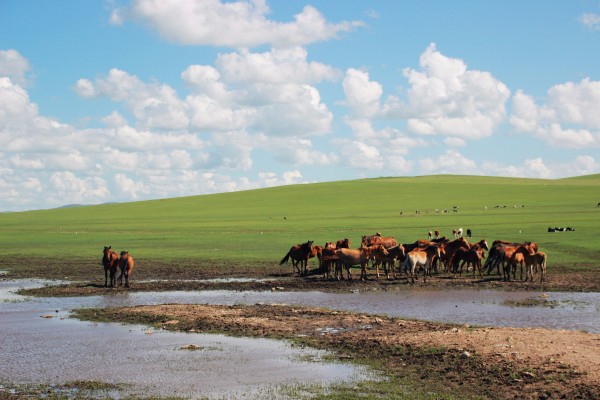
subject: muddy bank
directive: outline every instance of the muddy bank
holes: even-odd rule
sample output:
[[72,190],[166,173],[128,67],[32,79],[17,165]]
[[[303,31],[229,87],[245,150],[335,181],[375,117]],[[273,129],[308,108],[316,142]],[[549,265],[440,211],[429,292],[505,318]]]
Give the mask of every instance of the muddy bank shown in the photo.
[[392,279],[378,278],[372,273],[367,281],[353,280],[336,281],[323,279],[319,274],[306,277],[300,277],[289,274],[258,273],[259,271],[231,274],[217,273],[210,275],[204,271],[195,278],[187,272],[183,279],[172,278],[150,277],[151,281],[133,277],[130,288],[118,287],[104,287],[104,280],[93,276],[91,281],[79,281],[68,284],[43,287],[22,292],[22,294],[40,296],[88,296],[124,292],[222,290],[253,291],[273,290],[300,291],[316,290],[326,292],[375,291],[397,291],[418,289],[494,289],[510,291],[553,291],[596,292],[600,291],[600,274],[584,273],[571,273],[551,276],[546,283],[514,281],[505,282],[498,276],[491,275],[483,278],[462,277],[439,274],[428,279],[424,284],[422,280],[414,284],[409,284],[405,278]]
[[[130,291],[216,290],[261,290],[282,287],[289,291],[295,290],[344,291],[357,289],[364,290],[402,290],[411,286],[402,275],[397,279],[376,278],[375,270],[368,270],[368,281],[362,282],[358,280],[338,282],[324,279],[314,266],[308,277],[299,277],[293,274],[289,265],[282,267],[272,262],[250,262],[233,264],[221,261],[192,259],[176,260],[167,262],[140,258],[136,260],[136,266],[132,274]],[[55,288],[39,294],[46,296],[76,296],[104,294],[108,289],[104,288],[104,273],[99,259],[42,259],[28,258],[26,263],[17,258],[0,259],[0,271],[7,271],[0,279],[36,278],[47,279],[56,279],[77,282],[68,286]],[[421,278],[416,285],[420,287],[445,288],[472,288],[514,290],[600,292],[600,275],[593,270],[570,271],[560,268],[549,267],[548,278],[546,283],[513,281],[504,283],[499,275],[485,275],[483,279],[468,274],[461,277],[447,274],[436,274],[424,284]],[[249,282],[227,281],[228,278],[248,278],[254,280]],[[223,281],[213,281],[224,277]],[[352,271],[358,273],[358,267]]]
[[400,319],[372,315],[284,305],[243,305],[225,306],[172,304],[168,305],[78,310],[76,316],[83,319],[143,323],[169,330],[203,332],[220,332],[237,336],[253,336],[292,339],[318,348],[334,350],[339,358],[375,365],[388,376],[395,378],[408,378],[422,387],[457,394],[481,396],[488,398],[526,398],[530,399],[551,398],[600,398],[600,372],[597,367],[600,359],[600,335],[580,332],[546,330],[542,329],[478,328]]

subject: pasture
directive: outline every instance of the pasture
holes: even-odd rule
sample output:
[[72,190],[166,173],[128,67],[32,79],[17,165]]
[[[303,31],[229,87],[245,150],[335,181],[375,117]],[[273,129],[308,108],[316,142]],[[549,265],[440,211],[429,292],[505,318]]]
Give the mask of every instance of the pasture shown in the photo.
[[[547,254],[550,271],[587,271],[596,267],[600,258],[600,241],[596,237],[600,229],[600,175],[554,180],[441,175],[437,176],[371,179],[288,186],[238,192],[117,204],[111,204],[0,214],[0,237],[2,257],[31,257],[38,259],[100,260],[103,245],[112,245],[113,249],[130,251],[143,268],[144,259],[162,262],[196,259],[228,264],[234,273],[237,266],[260,263],[267,269],[280,267],[276,264],[292,245],[310,240],[321,245],[327,242],[349,237],[352,247],[358,247],[362,235],[378,233],[396,237],[401,244],[427,237],[428,230],[440,229],[441,234],[451,238],[453,229],[460,228],[473,230],[473,239],[524,241],[536,241]],[[548,233],[548,227],[573,227],[576,231]]]
[[[22,290],[21,294],[54,297],[56,311],[99,299],[100,307],[75,310],[78,319],[140,323],[157,329],[277,338],[335,352],[335,357],[371,367],[385,378],[336,387],[326,393],[316,388],[316,398],[598,398],[600,377],[597,373],[597,334],[577,331],[508,328],[483,328],[457,324],[458,303],[447,298],[496,288],[499,294],[531,291],[600,291],[600,279],[595,272],[600,261],[600,205],[600,175],[557,180],[521,179],[466,176],[437,176],[371,179],[289,186],[239,192],[117,204],[109,204],[0,214],[0,271],[7,271],[6,278],[59,278],[74,282]],[[292,265],[278,265],[291,246],[311,240],[316,246],[348,237],[351,249],[359,247],[362,235],[395,236],[399,243],[411,243],[436,230],[448,238],[459,228],[473,231],[471,242],[500,239],[517,242],[534,241],[548,256],[548,283],[502,282],[499,276],[486,279],[436,277],[427,281],[428,290],[418,290],[426,284],[407,285],[405,280],[329,281],[318,275],[292,278]],[[370,298],[372,303],[388,305],[386,299],[416,297],[427,292],[439,303],[451,305],[452,324],[403,319],[405,299],[388,304],[399,316],[338,311],[340,300],[330,310],[304,305],[285,306],[277,295],[290,296],[292,292],[312,298],[318,292],[350,300]],[[174,291],[195,296],[218,289],[243,296],[256,295],[249,304],[221,305],[175,304],[135,307],[128,296],[110,296],[124,292],[163,293],[172,303]],[[104,245],[118,252],[127,251],[136,259],[130,288],[104,288],[104,270],[101,262]],[[468,304],[477,307],[495,303],[469,297]],[[321,334],[323,327],[346,327],[335,334]],[[123,303],[119,308],[104,306],[103,297]],[[46,384],[32,390],[33,394],[51,392]],[[77,381],[71,384],[80,389],[95,382]],[[544,305],[547,293],[533,299]],[[571,227],[571,231],[547,232],[556,228]],[[308,267],[315,270],[318,261],[311,259]],[[241,280],[208,278],[269,278]],[[12,383],[0,382],[0,386],[12,388]],[[582,302],[573,304],[587,312]],[[41,325],[47,320],[32,317]],[[27,397],[28,389],[17,388]],[[74,303],[68,296],[78,296]]]

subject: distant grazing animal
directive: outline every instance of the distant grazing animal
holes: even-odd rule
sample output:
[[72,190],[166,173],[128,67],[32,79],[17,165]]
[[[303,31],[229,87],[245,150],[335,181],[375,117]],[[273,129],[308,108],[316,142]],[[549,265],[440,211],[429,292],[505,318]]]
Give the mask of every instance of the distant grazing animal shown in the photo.
[[119,266],[121,273],[119,277],[119,286],[121,285],[124,277],[125,277],[125,287],[129,287],[129,278],[132,270],[134,266],[134,258],[130,255],[128,251],[123,251],[120,253]]
[[433,234],[432,231],[429,231],[428,234],[428,240],[430,240],[431,242]]
[[440,237],[440,232],[439,230],[435,230],[434,233],[436,239]]
[[104,286],[107,287],[110,278],[110,286],[112,287],[116,286],[116,273],[119,262],[119,257],[117,252],[111,250],[111,246],[104,246],[103,253],[102,264],[104,268],[105,278],[105,282]]
[[307,275],[308,271],[308,262],[310,255],[313,251],[313,241],[307,241],[307,242],[293,246],[290,249],[280,262],[280,266],[286,263],[290,258],[292,261],[293,273],[297,270],[299,275]]
[[467,229],[466,231],[466,235],[469,239],[470,238],[472,237],[472,233],[471,229]]

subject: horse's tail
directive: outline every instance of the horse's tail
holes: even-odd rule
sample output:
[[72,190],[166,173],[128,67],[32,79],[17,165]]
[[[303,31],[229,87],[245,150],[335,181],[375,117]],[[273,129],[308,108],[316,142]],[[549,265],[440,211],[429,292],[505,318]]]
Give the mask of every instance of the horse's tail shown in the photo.
[[288,250],[288,252],[282,259],[279,264],[279,265],[283,265],[283,264],[287,263],[288,260],[290,256],[290,252]]

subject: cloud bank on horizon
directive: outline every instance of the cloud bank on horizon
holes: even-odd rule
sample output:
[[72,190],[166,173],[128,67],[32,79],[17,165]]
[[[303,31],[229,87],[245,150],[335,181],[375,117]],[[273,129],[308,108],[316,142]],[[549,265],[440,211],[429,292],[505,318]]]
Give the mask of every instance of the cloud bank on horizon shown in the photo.
[[[240,190],[288,184],[382,176],[457,174],[556,178],[600,172],[600,100],[599,58],[590,58],[591,49],[581,49],[589,58],[563,60],[577,66],[574,73],[548,64],[542,72],[550,84],[514,86],[514,82],[535,81],[539,76],[514,77],[528,73],[507,56],[499,56],[487,45],[468,50],[467,44],[453,44],[441,30],[414,31],[420,37],[404,50],[402,41],[376,39],[395,21],[384,18],[391,10],[377,10],[378,3],[357,2],[362,8],[315,2],[298,10],[277,10],[279,3],[262,0],[224,2],[217,0],[136,0],[126,3],[107,2],[101,10],[89,11],[97,18],[68,35],[49,34],[47,48],[30,45],[36,36],[0,33],[0,210],[11,211],[56,207],[66,204],[141,200]],[[561,29],[597,45],[600,38],[600,4],[595,11],[575,8]],[[101,53],[105,67],[82,61],[91,49],[73,50],[68,40],[89,40],[94,34],[114,37]],[[128,54],[119,47],[124,41],[164,53],[168,60],[144,60],[144,54]],[[45,93],[46,80],[69,83],[53,93]],[[401,2],[393,2],[397,15],[419,15],[415,9],[404,9]],[[469,54],[484,66],[508,58],[489,70],[470,66]],[[9,2],[17,16],[36,18],[15,2]],[[43,64],[51,59],[61,64],[60,77],[51,75],[58,67]],[[357,52],[358,43],[374,50],[374,54]],[[566,42],[551,51],[559,54],[573,44]],[[73,107],[54,108],[53,104],[72,101]],[[537,58],[535,49],[519,57]],[[53,37],[65,41],[54,49]],[[74,7],[73,3],[59,3],[59,7]],[[347,18],[332,23],[338,14]],[[56,23],[63,18],[56,9]],[[486,48],[490,61],[480,51]]]

